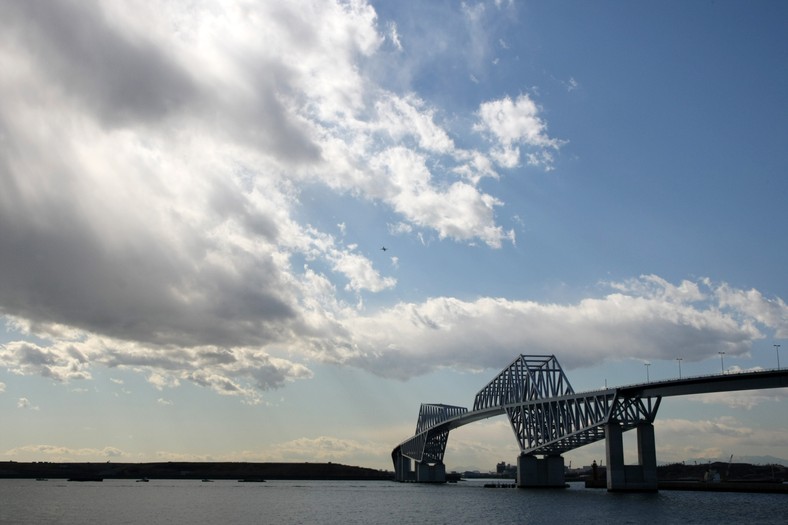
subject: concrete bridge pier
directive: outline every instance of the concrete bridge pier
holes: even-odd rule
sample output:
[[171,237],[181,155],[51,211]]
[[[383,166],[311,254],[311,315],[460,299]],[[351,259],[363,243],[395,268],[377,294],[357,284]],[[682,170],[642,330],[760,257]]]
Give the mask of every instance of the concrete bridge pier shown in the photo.
[[658,491],[656,467],[656,452],[653,423],[646,421],[639,423],[637,427],[638,465],[624,465],[623,432],[620,422],[611,420],[605,427],[607,470],[607,491]]
[[415,481],[419,483],[446,483],[446,470],[445,465],[441,462],[432,464],[420,462],[416,462],[415,477],[416,477]]
[[531,454],[522,454],[518,457],[517,470],[517,484],[518,488],[564,488],[567,486],[565,480],[564,458],[559,455],[551,455],[541,458]]
[[415,481],[415,474],[411,467],[411,459],[397,450],[393,455],[395,470],[395,480],[400,482],[411,481]]

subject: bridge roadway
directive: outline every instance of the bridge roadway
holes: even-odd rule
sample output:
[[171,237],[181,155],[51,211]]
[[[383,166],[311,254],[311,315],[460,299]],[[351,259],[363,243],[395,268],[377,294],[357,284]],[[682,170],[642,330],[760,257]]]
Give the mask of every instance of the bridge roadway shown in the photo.
[[708,393],[735,391],[764,389],[788,387],[788,369],[774,369],[770,370],[728,373],[659,381],[645,383],[619,387],[617,389],[622,395],[645,397],[662,397]]
[[[700,376],[651,382],[583,392],[570,396],[560,397],[593,397],[601,395],[605,396],[613,394],[629,397],[652,398],[722,392],[788,387],[788,369],[776,370],[772,370],[732,373]],[[468,412],[448,419],[424,431],[426,433],[440,427],[449,431],[465,425],[507,413],[507,409],[518,407],[523,402],[516,402]],[[412,437],[403,441],[399,446],[413,439]]]
[[[573,392],[554,356],[521,356],[477,395],[474,410],[443,405],[422,405],[416,435],[400,443],[391,453],[398,481],[435,482],[445,481],[443,458],[449,431],[491,417],[507,414],[520,444],[521,454],[518,460],[518,486],[564,486],[562,453],[606,438],[608,490],[656,490],[656,455],[653,431],[653,423],[662,397],[788,387],[788,369],[728,373],[649,382],[578,393]],[[639,465],[624,466],[621,432],[637,428]],[[557,390],[553,384],[550,397],[528,396],[529,383],[544,382],[544,376],[551,383],[559,383]],[[524,366],[518,364],[516,382],[524,383],[513,396],[512,370],[519,360],[528,363]],[[410,460],[416,463],[415,473],[410,471]],[[505,375],[507,383],[502,387],[500,378]],[[495,392],[492,397],[486,391],[492,388]]]

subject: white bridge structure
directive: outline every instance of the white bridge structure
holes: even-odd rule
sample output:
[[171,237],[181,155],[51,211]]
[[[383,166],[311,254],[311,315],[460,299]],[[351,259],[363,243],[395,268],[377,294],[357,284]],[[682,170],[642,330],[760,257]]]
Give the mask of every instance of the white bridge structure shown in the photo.
[[[463,407],[440,404],[421,404],[415,435],[395,447],[392,454],[396,480],[424,483],[442,483],[447,479],[443,460],[450,430],[490,417],[506,414],[520,448],[517,464],[517,487],[565,487],[563,454],[567,451],[605,439],[607,485],[608,491],[657,491],[656,454],[654,423],[662,397],[714,392],[788,387],[788,369],[725,374],[663,381],[579,393],[575,393],[555,356],[520,355],[498,375],[476,394],[472,410]],[[637,430],[638,464],[624,465],[623,431]]]

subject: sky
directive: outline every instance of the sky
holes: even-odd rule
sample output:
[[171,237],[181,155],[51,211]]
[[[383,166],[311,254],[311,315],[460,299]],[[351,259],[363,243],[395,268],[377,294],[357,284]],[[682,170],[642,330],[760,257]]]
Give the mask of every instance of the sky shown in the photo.
[[[788,366],[788,208],[788,5],[782,2],[684,1],[642,2],[397,0],[181,1],[26,0],[0,2],[0,445],[0,461],[329,461],[391,470],[390,451],[414,432],[420,402],[472,407],[474,395],[519,354],[556,356],[576,391],[678,377]],[[664,399],[655,425],[658,462],[756,457],[788,458],[788,389]],[[492,471],[499,460],[514,463],[519,450],[508,420],[502,416],[452,431],[445,458],[447,469]],[[605,459],[603,443],[565,454],[574,467]],[[637,456],[627,436],[627,460]]]

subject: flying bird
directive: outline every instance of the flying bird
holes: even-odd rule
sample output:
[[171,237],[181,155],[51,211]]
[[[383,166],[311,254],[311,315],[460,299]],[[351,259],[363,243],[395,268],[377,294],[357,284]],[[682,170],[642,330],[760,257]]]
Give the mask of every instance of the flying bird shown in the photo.
[[381,250],[385,252],[386,250],[387,252],[387,248],[384,246],[380,248],[382,249]]

